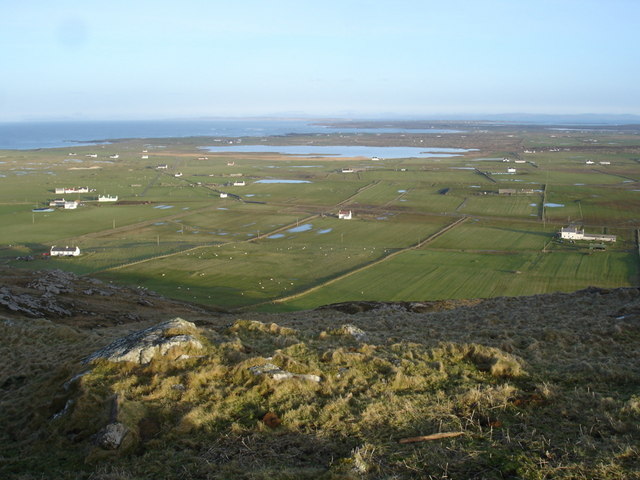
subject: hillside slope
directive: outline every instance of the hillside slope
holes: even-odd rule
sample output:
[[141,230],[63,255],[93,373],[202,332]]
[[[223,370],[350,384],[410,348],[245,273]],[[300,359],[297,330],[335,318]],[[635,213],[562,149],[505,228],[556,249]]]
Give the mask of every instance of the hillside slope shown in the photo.
[[[0,353],[4,360],[0,368],[0,477],[5,478],[89,478],[93,479],[194,478],[434,478],[615,479],[640,477],[640,291],[636,288],[606,290],[593,288],[573,293],[479,300],[390,304],[363,302],[327,306],[316,310],[284,314],[226,313],[165,299],[143,289],[129,289],[62,272],[28,272],[0,271]],[[149,328],[179,316],[184,320]],[[144,341],[154,349],[139,355]]]

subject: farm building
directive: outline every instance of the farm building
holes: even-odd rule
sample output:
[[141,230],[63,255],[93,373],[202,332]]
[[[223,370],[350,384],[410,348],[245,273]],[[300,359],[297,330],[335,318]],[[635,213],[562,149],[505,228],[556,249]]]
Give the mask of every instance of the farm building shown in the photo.
[[353,173],[354,171],[354,169],[352,168],[342,168],[341,172],[344,173]]
[[535,194],[535,191],[532,189],[498,189],[498,194],[501,195],[530,195]]
[[220,198],[227,198],[228,196],[228,194],[223,192],[220,193]]
[[115,196],[103,195],[105,196],[98,196],[98,202],[114,202],[118,200],[118,196],[117,195]]
[[168,165],[166,164],[160,164],[156,166],[156,169],[168,169]]
[[510,167],[512,168],[507,168],[507,173],[513,173],[515,174],[516,172],[516,168],[514,168]]
[[596,234],[589,234],[584,232],[584,229],[580,229],[574,226],[568,226],[560,229],[560,237],[563,239],[576,240],[597,241],[616,242],[616,235]]
[[86,187],[56,187],[55,189],[55,193],[57,194],[72,193],[88,193],[90,188]]
[[63,247],[52,246],[50,250],[50,256],[80,256],[80,251],[79,247],[71,247],[67,246]]
[[49,203],[50,208],[51,207],[61,207],[65,209],[76,209],[78,205],[78,202],[74,201],[67,201],[64,199],[55,199]]
[[345,219],[347,220],[352,219],[352,211],[350,210],[340,210],[338,213],[338,218],[341,219]]
[[245,186],[245,182],[243,181],[235,181],[233,184],[233,186]]

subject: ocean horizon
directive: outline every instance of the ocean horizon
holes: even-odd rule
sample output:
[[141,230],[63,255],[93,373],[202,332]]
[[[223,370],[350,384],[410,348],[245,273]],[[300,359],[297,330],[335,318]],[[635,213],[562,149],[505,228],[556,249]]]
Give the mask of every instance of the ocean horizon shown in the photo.
[[322,134],[346,132],[355,133],[419,132],[426,133],[450,133],[454,130],[430,129],[410,129],[398,127],[364,128],[343,127],[339,128],[321,125],[322,120],[243,119],[228,119],[224,120],[193,120],[109,121],[64,121],[0,123],[0,149],[13,150],[24,150],[50,148],[62,148],[105,143],[110,140],[126,139],[204,137],[262,137],[293,134]]

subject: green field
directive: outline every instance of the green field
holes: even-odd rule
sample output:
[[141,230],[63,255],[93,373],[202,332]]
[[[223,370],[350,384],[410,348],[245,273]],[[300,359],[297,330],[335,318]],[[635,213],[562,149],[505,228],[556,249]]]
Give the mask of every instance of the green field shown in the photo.
[[[581,131],[546,134],[525,128],[458,135],[372,135],[272,138],[267,143],[298,144],[346,144],[450,146],[473,149],[457,157],[381,159],[298,158],[277,154],[204,153],[198,146],[211,144],[211,139],[130,140],[103,145],[31,151],[2,151],[0,167],[1,260],[20,269],[60,268],[155,290],[167,296],[230,308],[295,309],[348,300],[419,300],[500,296],[575,290],[588,286],[622,286],[638,284],[638,254],[635,231],[640,227],[640,166],[636,148],[628,135],[610,131],[588,132],[607,148],[594,148]],[[618,242],[596,253],[586,244],[561,244],[553,241],[554,233],[571,222],[583,225],[588,232],[618,234]],[[54,245],[79,245],[81,257],[43,260],[42,254]],[[35,214],[32,210],[60,197],[80,202],[78,209]],[[90,193],[54,194],[55,187],[89,186]],[[459,219],[467,220],[424,245],[420,243]],[[355,219],[348,221],[336,219],[339,209],[352,210]],[[118,195],[118,203],[97,203],[97,195]],[[301,181],[306,183],[255,183],[275,179]],[[144,148],[150,158],[140,159]],[[34,261],[15,260],[32,256]]]

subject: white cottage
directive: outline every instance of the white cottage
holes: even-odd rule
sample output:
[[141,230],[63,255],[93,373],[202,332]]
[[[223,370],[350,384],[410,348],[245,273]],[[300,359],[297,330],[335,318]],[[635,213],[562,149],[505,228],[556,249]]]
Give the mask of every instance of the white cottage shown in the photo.
[[345,219],[347,220],[352,219],[352,211],[350,210],[340,210],[338,213],[338,218],[341,219]]
[[80,251],[79,247],[72,247],[66,246],[64,247],[52,246],[50,250],[50,256],[80,256]]

